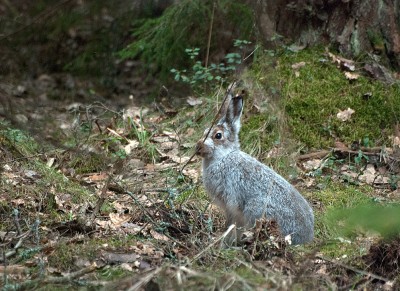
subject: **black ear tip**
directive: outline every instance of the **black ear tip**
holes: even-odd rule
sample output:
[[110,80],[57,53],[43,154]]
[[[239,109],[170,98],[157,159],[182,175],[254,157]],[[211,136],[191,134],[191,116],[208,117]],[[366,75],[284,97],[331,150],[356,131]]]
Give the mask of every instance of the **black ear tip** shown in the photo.
[[244,96],[241,94],[237,94],[232,98],[236,101],[242,101],[243,103]]

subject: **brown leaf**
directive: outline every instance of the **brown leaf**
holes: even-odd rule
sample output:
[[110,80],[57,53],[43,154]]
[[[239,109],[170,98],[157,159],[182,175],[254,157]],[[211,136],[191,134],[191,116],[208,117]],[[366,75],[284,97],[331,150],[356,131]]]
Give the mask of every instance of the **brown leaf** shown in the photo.
[[356,111],[352,110],[354,109],[348,108],[346,110],[340,111],[339,112],[337,115],[337,118],[342,121],[346,121],[350,119],[352,114]]
[[127,222],[131,219],[131,215],[127,214],[111,213],[109,215],[110,220],[114,227],[120,227],[123,223]]
[[158,233],[158,232],[152,229],[150,229],[150,233],[154,239],[155,238],[157,240],[168,241],[170,240],[166,235]]
[[297,70],[298,70],[306,65],[306,62],[302,61],[303,62],[299,62],[291,65],[292,69]]
[[200,99],[192,96],[189,96],[186,100],[188,104],[192,106],[200,105],[204,102]]
[[345,74],[346,79],[351,80],[349,81],[357,80],[359,78],[359,74],[348,72],[343,73]]

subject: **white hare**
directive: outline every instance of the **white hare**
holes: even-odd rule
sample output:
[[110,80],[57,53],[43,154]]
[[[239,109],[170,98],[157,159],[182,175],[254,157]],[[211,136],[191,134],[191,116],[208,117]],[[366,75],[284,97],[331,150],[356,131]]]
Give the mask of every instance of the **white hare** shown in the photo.
[[[252,227],[257,219],[264,217],[276,221],[283,236],[291,235],[292,244],[303,244],[311,241],[314,236],[314,218],[313,211],[309,204],[295,188],[281,176],[271,169],[254,158],[240,150],[239,133],[241,124],[240,119],[243,107],[243,98],[239,95],[234,97],[229,93],[220,113],[218,122],[211,130],[205,139],[205,135],[197,144],[196,153],[202,157],[203,177],[205,188],[212,200],[225,211],[228,226],[234,223],[239,229]],[[241,238],[234,233],[228,239],[230,244]]]

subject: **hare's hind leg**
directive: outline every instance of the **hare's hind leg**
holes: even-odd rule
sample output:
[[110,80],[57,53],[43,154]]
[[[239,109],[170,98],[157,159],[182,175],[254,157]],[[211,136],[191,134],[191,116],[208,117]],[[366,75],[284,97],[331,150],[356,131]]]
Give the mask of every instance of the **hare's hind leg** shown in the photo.
[[243,233],[244,223],[244,219],[242,213],[237,210],[232,212],[227,211],[226,214],[226,229],[228,229],[231,225],[235,225],[235,226],[227,235],[224,240],[226,245],[231,246],[236,246],[240,243],[241,237]]

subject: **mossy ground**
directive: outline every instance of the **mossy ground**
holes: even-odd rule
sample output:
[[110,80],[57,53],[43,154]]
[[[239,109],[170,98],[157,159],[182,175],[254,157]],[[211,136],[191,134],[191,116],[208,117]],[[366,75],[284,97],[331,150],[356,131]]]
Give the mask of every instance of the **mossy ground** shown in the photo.
[[[254,79],[264,87],[266,92],[279,91],[280,105],[286,113],[288,126],[293,138],[303,143],[304,146],[310,149],[318,149],[334,146],[335,140],[350,144],[355,141],[369,140],[369,146],[376,145],[389,145],[388,137],[393,133],[393,128],[399,118],[400,101],[398,97],[400,90],[399,84],[388,85],[363,75],[361,71],[362,66],[367,60],[356,60],[356,71],[361,74],[357,80],[349,81],[344,74],[331,60],[324,49],[320,48],[303,49],[296,53],[283,49],[274,53],[261,53],[250,71]],[[350,120],[345,123],[336,117],[337,113],[348,108],[355,110]],[[291,66],[305,61],[304,66],[297,70]],[[272,64],[274,70],[270,69]]]

